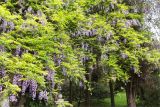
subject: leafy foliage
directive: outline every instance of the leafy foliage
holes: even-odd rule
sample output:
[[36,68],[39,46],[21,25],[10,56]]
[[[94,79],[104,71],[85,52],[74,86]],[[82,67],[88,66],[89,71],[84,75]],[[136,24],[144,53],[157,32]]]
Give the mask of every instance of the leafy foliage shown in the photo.
[[60,101],[58,103],[60,107],[65,105],[71,106],[69,103],[58,97],[63,91],[62,86],[68,81],[74,82],[76,85],[81,83],[90,91],[92,91],[92,81],[98,81],[94,77],[95,74],[97,78],[103,75],[106,81],[112,80],[116,81],[117,80],[126,83],[132,81],[131,77],[142,78],[144,73],[142,64],[145,62],[149,65],[154,65],[156,69],[159,65],[160,53],[155,49],[151,49],[151,37],[147,34],[148,32],[143,30],[143,16],[141,12],[133,11],[136,6],[125,0],[49,0],[45,1],[41,0],[6,0],[4,1],[0,1],[0,76],[2,77],[0,80],[0,91],[10,97],[10,102],[18,102],[21,98],[21,96],[34,100],[33,105],[36,101],[39,103],[44,102],[44,105],[50,104],[54,106],[53,101]]

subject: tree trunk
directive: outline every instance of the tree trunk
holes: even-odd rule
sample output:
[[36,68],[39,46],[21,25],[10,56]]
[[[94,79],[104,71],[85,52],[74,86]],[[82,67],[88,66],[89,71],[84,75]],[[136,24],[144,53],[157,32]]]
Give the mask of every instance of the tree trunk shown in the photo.
[[132,81],[130,82],[128,82],[126,87],[126,91],[127,103],[127,107],[136,107],[136,101],[135,103],[136,95],[136,90],[134,86]]
[[25,96],[21,96],[19,103],[19,106],[17,107],[25,107],[26,100]]
[[69,91],[69,102],[72,103],[72,81],[70,79],[70,81],[69,88],[70,86]]
[[[86,96],[86,107],[90,107],[91,105],[91,99],[90,90],[88,90],[89,88],[87,85],[86,94],[85,92]],[[91,82],[91,74],[92,76],[91,71],[88,75],[88,80],[90,84]]]
[[90,107],[90,100],[91,102],[90,97],[90,92],[87,88],[86,90],[86,97],[85,95],[86,99],[86,102],[85,100],[86,106],[86,107]]
[[80,107],[81,99],[81,92],[82,94],[81,90],[82,92],[82,88],[80,86],[79,91],[80,93],[79,93],[78,106],[76,107]]
[[111,107],[115,107],[115,103],[114,94],[113,84],[111,80],[109,81],[110,93],[111,105]]

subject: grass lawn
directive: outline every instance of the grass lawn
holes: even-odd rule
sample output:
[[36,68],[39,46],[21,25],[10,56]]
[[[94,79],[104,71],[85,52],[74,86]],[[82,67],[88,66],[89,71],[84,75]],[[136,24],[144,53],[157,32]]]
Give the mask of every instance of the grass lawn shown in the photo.
[[[115,95],[115,101],[116,107],[126,107],[127,103],[126,105],[126,97],[125,93],[121,92],[123,93],[119,93]],[[107,98],[103,100],[92,100],[91,103],[91,107],[110,107],[110,98]],[[82,103],[81,107],[85,107],[87,106],[84,106]]]

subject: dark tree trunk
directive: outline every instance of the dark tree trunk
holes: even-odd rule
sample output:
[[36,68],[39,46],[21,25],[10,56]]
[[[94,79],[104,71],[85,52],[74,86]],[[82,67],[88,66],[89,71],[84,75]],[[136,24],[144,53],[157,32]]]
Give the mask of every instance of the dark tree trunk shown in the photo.
[[111,107],[115,107],[115,103],[114,94],[114,90],[112,81],[109,81],[110,94],[111,103]]
[[85,104],[86,102],[86,107],[90,107],[90,100],[91,102],[90,97],[90,91],[88,90],[86,90],[86,100]]
[[69,102],[72,103],[72,81],[70,79],[69,90]]
[[79,98],[78,103],[78,107],[80,107],[81,101],[82,94],[81,96],[82,92],[82,87],[80,87],[79,90]]
[[[91,99],[90,90],[88,90],[89,88],[87,85],[86,94],[85,92],[86,98],[86,107],[90,107],[91,103]],[[90,72],[88,75],[88,80],[91,84],[91,78],[92,74]]]
[[128,82],[126,87],[126,91],[127,103],[127,107],[136,107],[136,100],[135,102],[136,98],[136,90],[132,81],[130,82]]
[[19,107],[25,107],[25,104],[26,100],[24,96],[21,96],[19,104]]
[[144,90],[141,86],[140,88],[140,95],[143,101],[145,101]]

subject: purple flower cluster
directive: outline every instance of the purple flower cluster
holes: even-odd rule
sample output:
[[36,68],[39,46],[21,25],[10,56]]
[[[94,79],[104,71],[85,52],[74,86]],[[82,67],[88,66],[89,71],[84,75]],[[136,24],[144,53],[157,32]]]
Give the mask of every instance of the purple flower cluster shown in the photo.
[[23,81],[22,86],[22,90],[21,88],[22,95],[25,95],[25,93],[30,84],[30,80],[27,80]]
[[17,46],[15,53],[16,56],[21,56],[22,52],[21,50],[21,46]]
[[138,26],[142,26],[141,25],[140,21],[136,19],[131,19],[133,20],[127,20],[125,23],[126,27]]
[[30,96],[31,94],[33,101],[36,97],[36,93],[37,87],[38,86],[36,81],[32,80],[30,80],[29,90]]
[[21,79],[23,76],[19,74],[15,74],[17,75],[14,75],[12,84],[13,83],[15,85],[21,86],[22,84]]
[[86,30],[78,31],[72,34],[71,36],[72,38],[82,36],[86,36],[90,37],[95,36],[97,31],[95,30],[97,29],[92,29],[90,30]]
[[41,91],[39,94],[38,98],[40,99],[38,100],[43,100],[43,98],[46,102],[48,99],[48,93],[45,89],[45,91]]
[[7,21],[1,17],[0,16],[0,21],[1,23],[0,28],[2,31],[3,32],[8,32],[14,30],[15,26],[13,22],[11,21]]
[[12,94],[12,95],[9,96],[9,101],[12,102],[17,102],[17,100],[16,96]]
[[54,71],[50,69],[48,69],[48,74],[46,78],[46,80],[51,81],[52,88],[54,88],[55,84],[54,81],[55,71]]
[[0,93],[3,89],[3,86],[1,84],[0,87]]
[[65,57],[65,55],[63,54],[58,54],[54,53],[53,58],[56,65],[56,66],[60,66],[62,62]]
[[36,97],[36,93],[38,85],[36,81],[34,80],[25,80],[24,82],[23,80],[22,87],[22,91],[21,89],[22,95],[25,95],[26,90],[29,88],[29,92],[32,97],[33,101]]
[[3,68],[1,69],[0,70],[0,74],[3,78],[6,74],[5,69]]
[[[111,5],[109,6],[106,7],[106,6],[102,4],[97,4],[99,5],[92,6],[88,9],[90,10],[87,10],[87,13],[96,13],[102,11],[105,13],[107,13],[111,10],[109,9],[114,8],[114,5],[113,4],[109,4]],[[111,7],[112,8],[108,8],[110,7]]]

